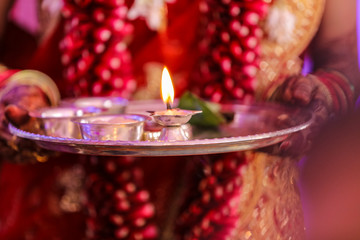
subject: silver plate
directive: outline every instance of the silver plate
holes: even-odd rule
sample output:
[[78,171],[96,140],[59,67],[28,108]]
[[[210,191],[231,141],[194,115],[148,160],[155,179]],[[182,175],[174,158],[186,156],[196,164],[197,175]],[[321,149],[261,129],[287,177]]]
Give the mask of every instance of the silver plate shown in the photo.
[[[281,142],[291,134],[302,130],[308,127],[312,121],[312,114],[304,109],[287,108],[283,106],[271,104],[263,105],[224,105],[223,109],[233,120],[228,124],[222,126],[217,130],[209,130],[193,129],[193,140],[181,141],[103,141],[68,138],[54,137],[27,132],[19,129],[11,125],[9,127],[11,133],[21,138],[29,139],[35,141],[40,147],[51,150],[71,153],[95,155],[128,156],[171,156],[194,155],[221,153],[255,149],[264,147]],[[130,112],[135,113],[142,113],[147,110],[153,110],[158,107],[157,103],[144,104],[140,107],[134,103],[136,107],[132,109],[130,103]]]

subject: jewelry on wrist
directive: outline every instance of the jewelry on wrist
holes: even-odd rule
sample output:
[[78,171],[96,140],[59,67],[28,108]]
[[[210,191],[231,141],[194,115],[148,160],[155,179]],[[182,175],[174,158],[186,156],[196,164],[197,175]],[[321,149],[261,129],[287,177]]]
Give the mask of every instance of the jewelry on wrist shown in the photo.
[[[6,80],[6,84],[4,84],[4,88],[0,90],[0,99],[13,88],[20,85],[34,85],[38,87],[46,94],[49,99],[51,105],[54,106],[58,105],[60,98],[60,94],[56,85],[50,77],[45,74],[35,70],[23,70],[7,73],[9,71],[14,71],[12,70],[8,70],[2,74],[10,75]],[[1,72],[0,75],[1,77]]]
[[333,71],[325,71],[321,70],[319,71],[318,71],[321,75],[328,78],[332,80],[333,84],[335,84],[339,87],[340,87],[344,95],[347,102],[348,107],[352,107],[354,104],[355,100],[355,96],[354,92],[355,88],[354,87],[351,83],[344,75],[337,71],[331,70]]
[[353,107],[355,99],[354,98],[354,88],[345,76],[338,72],[333,70],[326,71],[324,70],[318,70],[314,75],[322,82],[331,93],[331,96],[333,104],[333,109],[336,114],[346,113],[350,109]]
[[[0,103],[4,96],[17,86],[24,85],[31,85],[39,87],[46,95],[51,105],[55,106],[59,103],[60,99],[60,94],[57,87],[51,78],[45,74],[35,70],[17,70],[9,69],[5,66],[0,64]],[[38,162],[44,162],[48,159],[46,155],[41,155],[34,149],[22,148],[19,144],[19,139],[14,135],[9,138],[5,138],[5,142],[8,147],[7,152],[10,154],[6,157],[9,161],[16,162],[24,162],[21,160],[26,159],[25,163],[26,162],[32,162],[36,160]]]

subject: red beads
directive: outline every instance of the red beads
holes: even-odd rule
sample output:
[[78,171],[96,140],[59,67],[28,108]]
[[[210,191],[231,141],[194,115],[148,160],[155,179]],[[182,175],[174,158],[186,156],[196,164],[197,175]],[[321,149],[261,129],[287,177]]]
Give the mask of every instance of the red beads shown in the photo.
[[93,12],[93,17],[95,20],[95,21],[99,22],[103,22],[105,19],[106,18],[104,10],[100,8],[95,8]]
[[123,161],[119,159],[102,159],[93,166],[93,173],[89,175],[87,186],[89,216],[87,222],[87,237],[94,240],[103,239],[157,239],[158,235],[157,227],[153,223],[153,219],[155,215],[155,207],[150,201],[150,195],[148,191],[140,188],[140,181],[142,181],[142,174],[141,170],[135,167],[134,162]]
[[182,212],[178,220],[177,232],[182,236],[186,236],[186,239],[211,240],[217,240],[234,239],[230,237],[237,225],[240,213],[238,208],[241,195],[241,170],[244,164],[244,156],[241,152],[227,155],[218,155],[211,158],[212,163],[205,167],[204,173],[199,183],[196,196],[201,195],[188,204],[186,210]]
[[237,16],[241,13],[241,9],[239,4],[237,3],[232,3],[230,6],[229,12],[232,17],[236,17]]
[[129,232],[129,228],[125,227],[122,227],[118,229],[115,232],[115,237],[118,239],[124,239],[128,237],[130,230]]
[[157,237],[158,235],[158,231],[156,227],[157,226],[151,225],[147,226],[142,232],[143,236],[143,239],[153,239]]
[[155,207],[150,203],[146,203],[148,204],[145,204],[136,209],[133,214],[132,217],[136,219],[139,218],[149,218],[153,217],[155,212]]
[[[203,27],[200,31],[204,34],[199,45],[200,54],[204,54],[199,62],[198,72],[194,75],[195,91],[203,97],[215,102],[223,102],[235,100],[240,100],[246,103],[253,101],[254,92],[256,87],[256,77],[258,70],[261,51],[260,44],[263,34],[260,23],[266,15],[269,3],[262,0],[223,0],[219,1],[209,0],[200,0],[200,10],[204,14]],[[194,200],[188,203],[178,220],[178,233],[187,239],[206,240],[218,239],[216,240],[235,239],[236,237],[232,235],[238,223],[239,215],[239,202],[241,194],[243,156],[239,154],[229,154],[223,159],[224,155],[212,158],[212,163],[207,166],[197,188]]]
[[[126,19],[128,8],[123,0],[65,0],[65,5],[63,10],[63,14],[66,20],[65,25],[66,34],[60,44],[60,48],[63,52],[61,61],[65,68],[64,75],[66,80],[72,83],[69,87],[67,95],[71,96],[78,95],[88,95],[99,96],[113,94],[111,95],[129,97],[134,90],[132,82],[128,83],[125,81],[132,81],[131,68],[131,57],[127,49],[125,38],[133,32],[133,26]],[[85,80],[88,84],[83,84]],[[83,53],[86,48],[86,54]],[[82,83],[80,87],[80,80]]]
[[101,41],[101,42],[105,42],[109,40],[111,37],[112,33],[109,29],[105,27],[102,27],[95,30],[94,35],[95,39]]
[[243,53],[242,49],[240,45],[241,44],[236,41],[233,41],[230,45],[230,50],[233,56],[237,59],[241,59],[242,53]]
[[269,3],[262,0],[224,0],[220,1],[206,0],[200,1],[200,9],[205,17],[204,21],[203,38],[200,42],[199,47],[200,51],[203,55],[199,65],[199,74],[193,74],[198,77],[194,91],[199,93],[204,97],[216,102],[222,102],[236,99],[241,100],[250,99],[249,97],[254,93],[256,85],[256,77],[260,52],[260,41],[263,36],[263,32],[259,25],[264,18],[268,10]]
[[221,68],[225,74],[229,74],[231,72],[231,68],[232,62],[230,58],[228,57],[224,57],[223,59],[222,57],[221,64]]
[[250,26],[257,26],[260,20],[260,16],[255,12],[248,11],[244,14],[243,18],[244,24]]

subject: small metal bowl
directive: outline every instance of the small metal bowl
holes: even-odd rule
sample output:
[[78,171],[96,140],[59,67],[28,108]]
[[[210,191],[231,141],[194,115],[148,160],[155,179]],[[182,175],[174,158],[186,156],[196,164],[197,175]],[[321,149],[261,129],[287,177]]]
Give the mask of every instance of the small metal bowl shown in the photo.
[[139,115],[125,114],[120,114],[118,115],[107,115],[97,116],[74,120],[73,122],[79,124],[82,137],[87,140],[110,140],[117,141],[115,140],[128,141],[137,141],[141,140],[143,134],[144,128],[144,123],[148,116]]
[[197,111],[180,109],[176,108],[176,109],[167,110],[163,111],[148,111],[155,122],[163,126],[169,127],[180,126],[186,124],[191,118],[194,114],[198,114],[202,112],[203,111]]
[[51,108],[45,108],[30,112],[29,115],[37,119],[40,124],[41,128],[46,135],[55,137],[68,138],[76,138],[81,139],[80,128],[71,120],[78,118],[82,118],[95,115],[101,113],[101,109],[94,109],[90,112],[89,109],[85,109],[70,107],[55,107]]
[[143,141],[156,141],[158,140],[160,135],[163,128],[164,127],[160,125],[154,121],[150,118],[149,118],[145,121],[144,126]]
[[77,98],[67,99],[63,100],[60,104],[61,106],[70,107],[76,107],[80,108],[89,109],[95,108],[102,109],[107,114],[121,114],[125,112],[126,107],[129,101],[125,99],[120,97],[83,97],[81,98]]

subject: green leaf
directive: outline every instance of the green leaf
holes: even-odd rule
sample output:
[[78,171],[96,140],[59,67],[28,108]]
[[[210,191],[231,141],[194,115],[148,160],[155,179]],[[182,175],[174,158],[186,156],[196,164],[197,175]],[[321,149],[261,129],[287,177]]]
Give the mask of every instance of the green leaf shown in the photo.
[[197,96],[189,92],[185,92],[180,99],[178,107],[182,109],[193,110],[202,110],[202,114],[197,114],[192,117],[190,121],[191,124],[201,127],[216,127],[223,123],[225,123],[225,119],[220,112],[220,105],[218,104],[202,100]]

